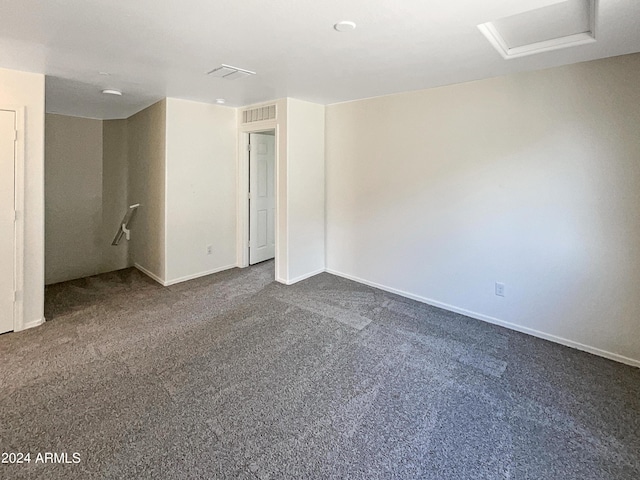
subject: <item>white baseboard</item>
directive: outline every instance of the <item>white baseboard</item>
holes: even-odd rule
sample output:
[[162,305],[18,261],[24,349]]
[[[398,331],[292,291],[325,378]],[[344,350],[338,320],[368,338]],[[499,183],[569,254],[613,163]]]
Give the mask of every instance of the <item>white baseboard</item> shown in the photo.
[[341,277],[411,299],[436,307],[489,323],[505,327],[506,328],[560,344],[612,360],[632,366],[640,368],[640,360],[634,359],[621,355],[550,334],[516,324],[447,304],[397,289],[383,285],[330,269],[325,272]]
[[229,265],[198,273],[190,275],[167,281],[162,284],[165,286],[169,286],[173,285],[190,280],[217,273],[237,267],[236,263],[231,265]]
[[147,269],[136,263],[135,262],[134,267],[157,282],[166,287],[190,280],[198,278],[216,273],[233,268],[236,268],[236,264],[216,268],[211,270],[205,271],[171,280],[163,280],[158,276],[153,273]]
[[39,319],[33,320],[29,322],[23,323],[24,324],[20,327],[14,330],[16,332],[23,331],[28,329],[37,327],[45,323],[45,318],[41,318]]
[[281,283],[283,283],[286,285],[292,285],[301,281],[319,274],[324,272],[327,271],[323,268],[322,268],[315,271],[305,274],[302,275],[290,280],[277,280]]
[[134,267],[146,275],[154,280],[158,283],[164,286],[165,286],[165,281],[155,274],[149,270],[143,267],[137,263],[134,263]]

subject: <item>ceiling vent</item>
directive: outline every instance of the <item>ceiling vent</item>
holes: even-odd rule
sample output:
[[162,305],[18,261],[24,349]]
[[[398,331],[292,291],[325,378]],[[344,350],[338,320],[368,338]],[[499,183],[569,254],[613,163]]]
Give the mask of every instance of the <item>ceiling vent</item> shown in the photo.
[[223,78],[229,80],[233,80],[250,76],[257,74],[255,72],[224,64],[220,64],[222,65],[206,73],[213,77]]
[[596,42],[596,24],[598,8],[598,0],[566,0],[541,8],[522,13],[479,25],[478,28],[505,59],[510,59],[570,47]]
[[276,105],[274,104],[250,109],[243,111],[243,119],[242,123],[244,124],[268,120],[272,120],[276,119],[277,115]]

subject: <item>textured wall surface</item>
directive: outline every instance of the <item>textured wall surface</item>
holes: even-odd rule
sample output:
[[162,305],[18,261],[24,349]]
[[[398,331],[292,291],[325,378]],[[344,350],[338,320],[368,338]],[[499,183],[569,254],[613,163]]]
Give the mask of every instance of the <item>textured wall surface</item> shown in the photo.
[[[630,55],[569,66],[327,107],[327,257],[328,269],[487,319],[510,324],[517,328],[624,358],[640,362],[640,298],[636,292],[640,281],[640,105],[640,55]],[[505,298],[494,295],[495,281],[506,284]]]
[[102,233],[102,139],[103,122],[98,120],[47,114],[45,128],[45,282],[49,284],[96,274],[101,272],[103,242]]
[[165,240],[166,146],[166,101],[163,100],[127,119],[127,152],[129,179],[129,204],[140,204],[139,210],[131,225],[132,232],[129,246],[131,263],[141,267],[161,281],[165,280]]
[[124,241],[113,247],[111,243],[127,207],[127,185],[128,171],[126,151],[126,120],[105,121],[51,114],[47,114],[45,133],[45,282],[50,284],[128,267],[128,242]]
[[[237,180],[236,176],[237,150],[236,109],[214,105],[169,98],[167,102],[167,186],[166,209],[167,233],[167,281],[171,282],[231,267],[236,265],[236,220]],[[211,254],[207,252],[207,246],[211,246]]]

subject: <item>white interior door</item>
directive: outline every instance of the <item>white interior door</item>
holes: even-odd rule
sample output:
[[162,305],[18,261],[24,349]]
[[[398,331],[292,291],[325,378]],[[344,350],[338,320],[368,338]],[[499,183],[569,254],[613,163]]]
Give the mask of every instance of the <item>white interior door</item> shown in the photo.
[[0,334],[14,329],[14,302],[15,280],[15,138],[16,113],[12,111],[0,110],[0,242]]
[[249,256],[251,265],[273,258],[275,254],[275,136],[261,133],[250,134],[249,171],[250,182],[249,189],[250,194],[249,203],[250,216],[249,229]]

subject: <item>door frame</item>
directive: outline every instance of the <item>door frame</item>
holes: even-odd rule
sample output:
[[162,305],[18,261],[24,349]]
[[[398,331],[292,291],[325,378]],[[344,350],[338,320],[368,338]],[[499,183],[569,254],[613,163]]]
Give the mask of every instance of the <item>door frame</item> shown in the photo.
[[15,123],[14,127],[17,133],[14,152],[14,202],[15,210],[14,235],[14,259],[15,263],[14,274],[14,296],[13,331],[19,331],[24,329],[24,221],[25,171],[25,106],[5,105],[0,104],[0,110],[15,112]]
[[275,131],[275,168],[274,175],[276,204],[275,211],[275,275],[276,279],[280,278],[278,259],[279,232],[280,198],[279,194],[280,188],[278,175],[280,162],[280,155],[279,142],[280,128],[276,121],[268,121],[252,128],[248,127],[242,128],[239,134],[239,145],[238,186],[238,248],[237,259],[238,267],[243,268],[249,266],[249,170],[249,151],[247,147],[250,134],[270,132]]
[[[251,144],[251,135],[261,135],[271,137],[273,142],[273,170],[273,202],[274,214],[273,218],[274,240],[274,257],[269,258],[275,260],[275,245],[276,223],[275,212],[277,195],[276,184],[277,171],[275,161],[277,142],[275,135],[275,128],[257,132],[247,132],[247,143]],[[249,230],[248,231],[248,237],[247,252],[249,265],[253,265],[269,259],[252,263],[250,238],[251,240],[251,228],[252,220],[251,203],[253,199],[249,196],[247,214]],[[251,160],[252,154],[259,154],[255,148],[248,149],[248,187],[251,191],[252,177]]]

